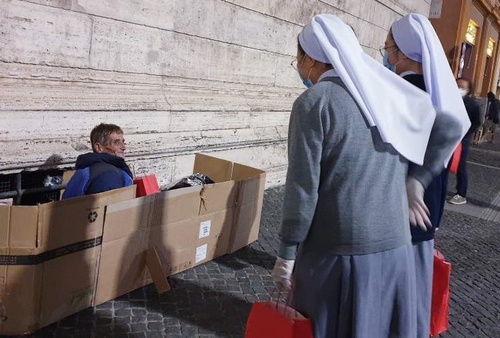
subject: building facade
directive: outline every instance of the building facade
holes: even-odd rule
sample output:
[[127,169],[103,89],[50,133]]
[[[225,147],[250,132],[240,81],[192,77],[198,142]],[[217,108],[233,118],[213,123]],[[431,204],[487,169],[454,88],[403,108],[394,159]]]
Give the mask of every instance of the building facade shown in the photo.
[[457,77],[461,76],[471,79],[474,85],[474,96],[485,97],[489,91],[498,92],[499,59],[498,46],[500,35],[500,2],[495,0],[433,0],[429,16],[442,43],[453,71]]
[[128,146],[127,159],[136,175],[156,173],[161,185],[191,173],[194,153],[203,152],[263,169],[268,172],[267,187],[284,182],[287,164],[286,147],[289,112],[294,100],[304,89],[296,73],[290,65],[296,53],[296,37],[301,28],[316,13],[330,13],[338,15],[355,29],[361,44],[369,54],[380,59],[377,50],[383,44],[390,24],[410,11],[428,15],[430,4],[428,0],[355,0],[345,1],[287,0],[197,0],[2,0],[0,4],[0,135],[0,175],[29,170],[71,167],[78,155],[90,151],[89,134],[93,127],[102,122],[119,124],[123,129]]

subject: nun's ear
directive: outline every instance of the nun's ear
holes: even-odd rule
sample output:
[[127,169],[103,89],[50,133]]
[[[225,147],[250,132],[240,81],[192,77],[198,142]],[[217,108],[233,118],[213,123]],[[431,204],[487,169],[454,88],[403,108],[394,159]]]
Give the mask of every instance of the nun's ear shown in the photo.
[[397,51],[398,55],[400,55],[400,59],[405,60],[405,59],[409,59],[407,55],[405,54],[398,48]]
[[305,62],[308,58],[313,64],[313,66],[316,62],[317,61],[308,55],[309,54],[304,53],[304,60]]

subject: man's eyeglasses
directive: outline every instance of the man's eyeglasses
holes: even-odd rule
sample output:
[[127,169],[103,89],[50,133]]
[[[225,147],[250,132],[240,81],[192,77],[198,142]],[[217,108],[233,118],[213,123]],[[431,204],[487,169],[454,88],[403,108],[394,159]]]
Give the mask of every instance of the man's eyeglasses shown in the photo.
[[[110,141],[106,143],[108,144],[101,144],[101,146],[106,147],[113,147],[126,146],[127,144],[123,138],[123,140],[119,139],[115,139]],[[97,144],[99,144],[98,142]]]
[[399,48],[395,45],[391,45],[393,46],[383,46],[379,48],[379,51],[382,57],[384,57],[386,50],[390,48],[395,48],[396,51]]
[[110,142],[113,146],[126,146],[126,143],[124,139],[123,140],[119,139],[115,139]]

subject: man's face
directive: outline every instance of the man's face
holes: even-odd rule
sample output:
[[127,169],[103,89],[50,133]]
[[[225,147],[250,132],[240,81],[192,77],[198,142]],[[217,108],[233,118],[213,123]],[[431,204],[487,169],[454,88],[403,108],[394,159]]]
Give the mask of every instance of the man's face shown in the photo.
[[96,145],[96,151],[99,153],[106,153],[120,157],[125,158],[126,143],[124,139],[123,134],[114,132],[107,136],[106,142],[105,146],[98,143]]

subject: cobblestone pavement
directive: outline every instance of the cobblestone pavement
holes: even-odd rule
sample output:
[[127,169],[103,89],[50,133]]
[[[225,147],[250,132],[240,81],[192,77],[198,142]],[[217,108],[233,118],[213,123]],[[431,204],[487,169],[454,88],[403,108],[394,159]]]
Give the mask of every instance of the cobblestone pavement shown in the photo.
[[[280,221],[283,187],[266,190],[259,240],[234,254],[226,256],[176,275],[170,278],[173,289],[159,297],[152,285],[137,290],[120,298],[81,312],[37,332],[32,337],[182,337],[243,337],[245,322],[253,301],[268,299],[273,286],[269,273],[272,268],[277,246],[277,229]],[[499,213],[500,187],[500,148],[473,147],[470,152],[469,177],[470,185],[467,206],[447,206],[442,227],[437,233],[437,246],[452,264],[452,272],[450,308],[450,329],[441,337],[500,337],[500,292],[497,284],[500,279],[500,237],[499,224],[491,221],[491,214]],[[455,182],[451,176],[449,192],[452,196]],[[468,207],[471,211],[464,211]]]

